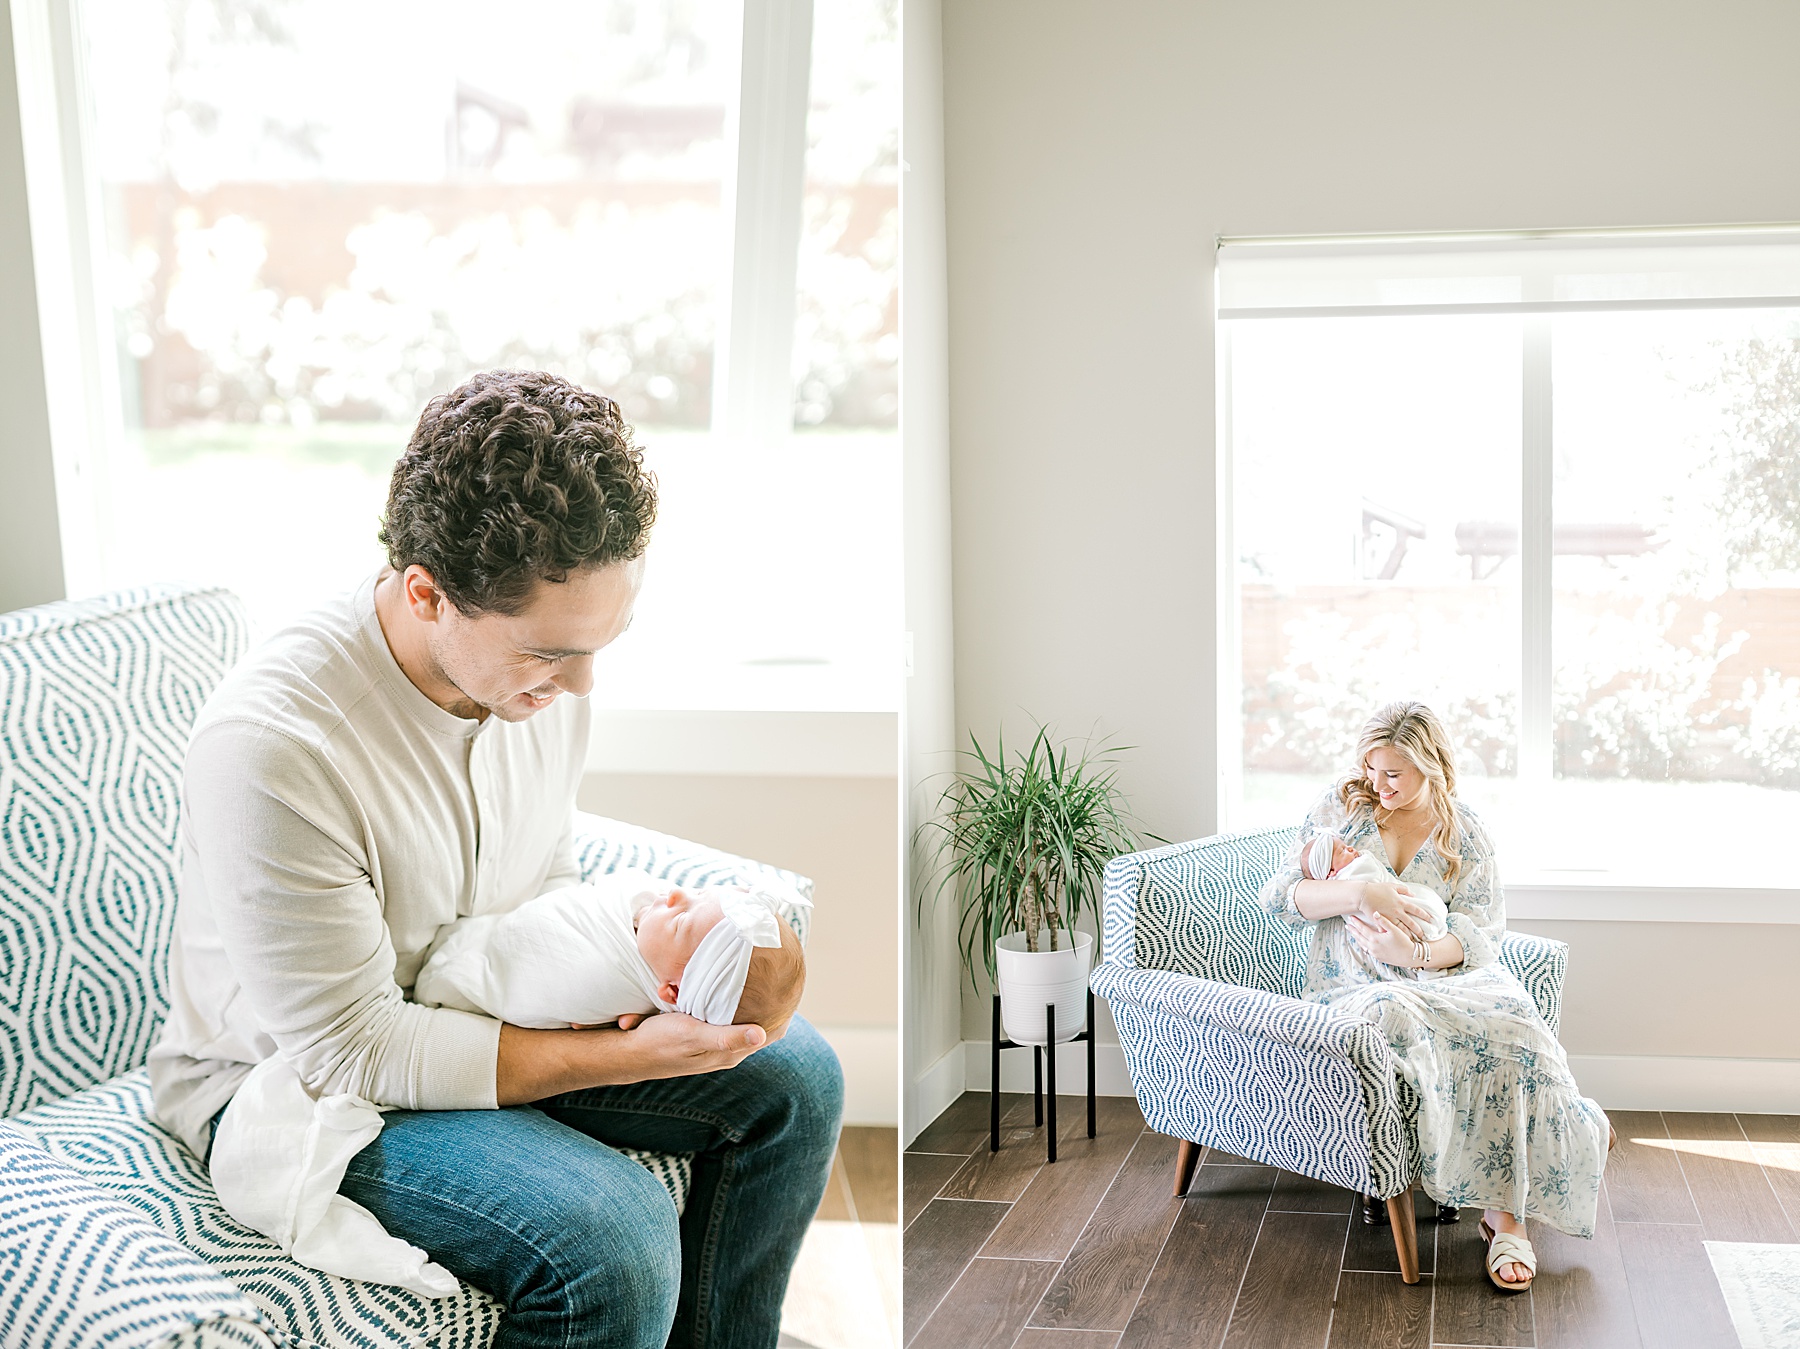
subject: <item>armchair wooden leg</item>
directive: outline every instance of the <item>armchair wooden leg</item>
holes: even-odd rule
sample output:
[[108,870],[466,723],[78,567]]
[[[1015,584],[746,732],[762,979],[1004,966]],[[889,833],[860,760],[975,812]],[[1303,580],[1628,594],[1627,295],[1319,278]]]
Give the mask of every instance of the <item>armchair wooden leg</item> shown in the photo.
[[1183,1139],[1179,1143],[1176,1174],[1173,1192],[1176,1198],[1183,1197],[1187,1192],[1200,1157],[1201,1148],[1199,1144]]
[[1413,1193],[1410,1188],[1399,1195],[1386,1200],[1403,1282],[1410,1285],[1419,1283],[1420,1277]]

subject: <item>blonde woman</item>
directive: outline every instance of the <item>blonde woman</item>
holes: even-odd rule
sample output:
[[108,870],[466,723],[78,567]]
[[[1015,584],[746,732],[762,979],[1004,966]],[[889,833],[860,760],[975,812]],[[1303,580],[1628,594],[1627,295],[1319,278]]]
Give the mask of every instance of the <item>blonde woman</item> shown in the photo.
[[[1529,1288],[1537,1263],[1521,1220],[1526,1216],[1578,1237],[1591,1237],[1611,1127],[1598,1105],[1579,1094],[1560,1046],[1525,988],[1497,959],[1504,928],[1504,905],[1491,839],[1473,811],[1457,798],[1453,750],[1439,720],[1424,704],[1397,701],[1380,709],[1363,728],[1354,769],[1319,799],[1303,823],[1300,846],[1326,831],[1384,863],[1398,882],[1306,878],[1297,852],[1261,893],[1269,911],[1312,934],[1303,996],[1365,1018],[1383,1029],[1415,1108],[1421,1188],[1442,1206],[1483,1207],[1489,1276],[1505,1292]],[[1435,891],[1448,906],[1447,932],[1433,940],[1423,940],[1428,911],[1406,897],[1408,884]],[[1427,982],[1416,976],[1425,969],[1446,973]],[[1353,960],[1353,943],[1370,959]]]

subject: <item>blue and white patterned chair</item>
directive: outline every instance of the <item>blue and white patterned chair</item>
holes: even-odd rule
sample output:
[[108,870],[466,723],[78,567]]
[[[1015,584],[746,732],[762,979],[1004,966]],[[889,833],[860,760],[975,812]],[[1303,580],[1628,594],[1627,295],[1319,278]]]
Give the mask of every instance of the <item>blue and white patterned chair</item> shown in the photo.
[[[1305,971],[1306,937],[1267,913],[1256,899],[1263,884],[1281,866],[1297,834],[1293,828],[1216,836],[1116,858],[1104,870],[1104,958],[1090,982],[1111,1007],[1137,1099],[1150,1127],[1182,1141],[1175,1193],[1185,1194],[1201,1144],[1387,1200],[1404,1279],[1411,1284],[1419,1278],[1411,1190],[1416,1174],[1414,1139],[1395,1062],[1377,1026],[1299,996]],[[1523,982],[1554,1032],[1557,1025],[1568,948],[1560,942],[1509,932],[1501,944],[1500,958]]]
[[[285,1258],[272,1242],[237,1225],[218,1205],[202,1162],[151,1118],[145,1061],[167,1007],[166,966],[176,900],[175,869],[180,770],[193,720],[208,695],[248,645],[248,630],[240,602],[222,590],[165,587],[0,614],[0,1293],[0,1346],[190,1349],[387,1349],[391,1346],[484,1349],[500,1324],[501,1308],[476,1288],[439,1300],[311,1271]],[[630,865],[690,883],[775,878],[811,892],[805,878],[632,826],[583,815],[578,857],[587,876]],[[689,1157],[640,1154],[681,1205],[690,1177]],[[790,915],[805,940],[804,913]]]

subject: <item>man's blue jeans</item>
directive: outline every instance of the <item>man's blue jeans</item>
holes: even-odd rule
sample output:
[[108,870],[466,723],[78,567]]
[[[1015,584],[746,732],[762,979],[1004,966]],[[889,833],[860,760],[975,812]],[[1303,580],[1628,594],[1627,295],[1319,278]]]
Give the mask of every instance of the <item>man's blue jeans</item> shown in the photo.
[[[380,1137],[352,1159],[340,1192],[371,1210],[391,1233],[421,1247],[461,1279],[491,1294],[507,1309],[494,1349],[663,1349],[774,1349],[783,1298],[801,1240],[822,1198],[837,1140],[842,1107],[842,1074],[834,1053],[812,1027],[796,1016],[784,1037],[725,1072],[579,1091],[500,1111],[388,1112]],[[694,1155],[692,1188],[682,1215],[654,1176],[607,1144]]]

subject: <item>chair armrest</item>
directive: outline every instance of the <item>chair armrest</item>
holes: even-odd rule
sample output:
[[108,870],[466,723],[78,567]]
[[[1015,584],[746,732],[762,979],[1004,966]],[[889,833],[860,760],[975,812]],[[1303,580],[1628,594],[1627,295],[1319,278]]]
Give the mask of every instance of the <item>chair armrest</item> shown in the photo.
[[1499,948],[1500,961],[1517,977],[1531,995],[1553,1035],[1558,1031],[1563,983],[1567,965],[1568,947],[1564,942],[1509,930],[1504,935]]
[[1412,1150],[1399,1098],[1402,1086],[1392,1057],[1377,1027],[1322,1005],[1169,971],[1136,970],[1107,962],[1094,971],[1090,984],[1111,1008],[1140,1107],[1152,1129],[1381,1197],[1401,1192],[1410,1181]]
[[262,1312],[243,1293],[122,1198],[99,1187],[20,1132],[0,1124],[0,1267],[21,1276],[9,1280],[10,1297],[0,1301],[0,1343],[71,1349],[103,1344],[121,1349],[150,1349],[170,1344],[186,1349],[273,1349]]
[[[583,880],[622,869],[634,868],[690,886],[743,884],[791,888],[807,899],[813,898],[813,880],[794,872],[625,822],[578,811],[575,816],[574,850]],[[811,909],[783,904],[782,911],[804,946],[808,937]]]
[[1169,971],[1132,969],[1105,963],[1095,969],[1090,984],[1113,1008],[1123,1001],[1177,1015],[1234,1034],[1259,1038],[1347,1060],[1372,1075],[1390,1078],[1395,1071],[1394,1061],[1378,1029],[1370,1022],[1335,1011],[1329,1006]]

